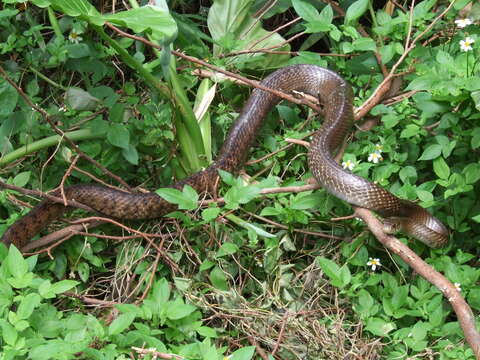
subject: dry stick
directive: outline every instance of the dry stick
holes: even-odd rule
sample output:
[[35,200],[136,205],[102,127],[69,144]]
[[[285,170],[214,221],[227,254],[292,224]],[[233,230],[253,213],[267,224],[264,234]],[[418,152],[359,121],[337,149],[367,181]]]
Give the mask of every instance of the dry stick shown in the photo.
[[107,175],[114,179],[125,187],[130,190],[129,185],[122,179],[118,176],[112,173],[102,165],[98,162],[81,151],[77,145],[64,134],[64,132],[55,125],[50,116],[45,110],[32,102],[29,97],[25,93],[8,75],[4,69],[0,65],[0,72],[6,81],[10,83],[29,106],[34,110],[40,113],[46,122],[49,123],[53,130],[67,142],[80,156],[93,164],[101,170]]
[[[85,223],[81,224],[71,225],[49,234],[35,241],[29,243],[21,249],[22,253],[27,256],[44,253],[49,251],[48,249],[44,249],[35,252],[29,253],[29,251],[48,245],[52,243],[59,242],[54,245],[56,246],[65,241],[65,239],[70,238],[71,236],[80,234],[84,230],[98,226],[106,222],[103,221],[94,221],[96,222]],[[96,236],[94,235],[89,235],[90,236]]]
[[64,292],[63,295],[71,297],[78,299],[87,304],[105,307],[111,307],[120,303],[112,301],[99,300],[99,299],[89,297],[79,294],[71,292]]
[[477,359],[480,359],[480,336],[475,327],[475,318],[469,306],[463,298],[460,293],[450,281],[426,263],[406,245],[401,242],[395,237],[385,234],[382,223],[369,210],[362,208],[355,208],[355,214],[364,220],[370,230],[381,243],[387,248],[399,256],[411,267],[424,278],[439,289],[450,303],[457,316],[459,322],[467,341],[473,350]]
[[[40,191],[24,189],[24,188],[13,185],[8,184],[0,180],[0,188],[2,188],[17,191],[25,195],[34,196],[45,198],[55,203],[59,203],[64,204],[64,200],[62,198],[45,193]],[[95,210],[74,200],[70,200],[65,203],[70,206],[83,209],[90,212],[94,212]]]
[[388,84],[395,75],[394,74],[397,69],[411,51],[415,48],[416,44],[455,4],[454,0],[443,12],[439,15],[418,35],[410,42],[412,22],[411,18],[413,16],[412,11],[410,14],[409,29],[405,46],[405,50],[396,63],[392,67],[388,75],[378,86],[372,94],[360,107],[355,110],[355,118],[362,118],[377,104],[388,89]]
[[67,198],[66,198],[64,186],[66,179],[70,176],[72,171],[76,164],[79,158],[79,155],[77,155],[73,160],[70,165],[66,172],[62,178],[60,185],[60,190],[62,198],[64,200],[64,204],[66,207],[67,202]]
[[185,359],[184,357],[174,354],[170,354],[158,352],[155,348],[148,349],[142,348],[140,348],[132,346],[132,350],[139,354],[141,359],[142,358],[146,356],[144,355],[151,355],[153,359],[175,360],[181,360]]
[[[299,99],[295,97],[277,90],[267,87],[255,81],[226,70],[194,57],[186,55],[178,51],[171,50],[172,54],[190,62],[207,67],[217,72],[224,74],[247,84],[251,86],[273,94],[280,98],[284,99],[296,104],[308,106],[316,111],[320,111],[319,107],[303,99]],[[120,35],[139,41],[147,45],[157,49],[161,49],[160,46],[140,36],[132,35],[121,30],[107,21],[105,24]]]

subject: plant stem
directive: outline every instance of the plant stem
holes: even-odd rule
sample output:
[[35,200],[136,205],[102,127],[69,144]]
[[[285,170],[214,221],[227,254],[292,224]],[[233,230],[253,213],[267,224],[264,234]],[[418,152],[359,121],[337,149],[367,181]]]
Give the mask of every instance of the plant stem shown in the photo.
[[[62,141],[62,137],[59,135],[55,135],[34,142],[23,146],[13,151],[8,153],[2,157],[0,157],[0,167],[3,167],[8,164],[22,157],[35,152],[41,149],[57,145],[58,143]],[[90,129],[84,129],[64,133],[68,138],[73,141],[77,141],[93,139],[101,137],[105,135],[104,133],[94,132]]]

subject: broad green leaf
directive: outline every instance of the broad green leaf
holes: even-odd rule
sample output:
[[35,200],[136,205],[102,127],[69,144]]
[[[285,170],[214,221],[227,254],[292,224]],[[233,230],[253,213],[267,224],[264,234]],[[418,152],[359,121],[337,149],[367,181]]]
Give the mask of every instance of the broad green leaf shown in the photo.
[[156,193],[167,201],[174,204],[178,205],[179,209],[190,210],[196,209],[198,206],[198,195],[194,189],[190,185],[185,185],[183,191],[178,190],[173,188],[163,188],[156,190]]
[[441,145],[437,144],[431,144],[433,145],[429,145],[424,151],[418,160],[431,160],[439,157],[441,153],[442,149]]
[[179,298],[176,299],[178,300],[168,302],[167,305],[168,304],[166,311],[166,316],[171,320],[178,320],[186,317],[192,313],[197,309],[194,305],[186,304]]
[[51,291],[55,294],[60,294],[73,288],[80,283],[78,281],[70,280],[63,280],[52,284],[50,290]]
[[434,171],[439,178],[443,179],[447,179],[450,175],[450,169],[449,167],[443,158],[444,157],[437,157],[433,162],[433,167]]
[[247,346],[249,347],[244,347],[237,350],[228,357],[229,360],[251,360],[253,357],[256,347],[254,346]]
[[30,178],[31,172],[29,171],[25,171],[16,175],[13,180],[13,185],[19,186],[20,187],[24,187],[28,182]]
[[123,313],[118,316],[108,327],[108,331],[110,335],[115,335],[119,334],[129,327],[132,323],[136,316],[134,313],[128,312],[130,313]]
[[476,163],[470,163],[462,171],[465,176],[466,183],[469,184],[473,184],[477,182],[480,178],[480,164]]
[[365,328],[365,329],[369,331],[373,334],[377,336],[385,336],[389,333],[396,328],[396,324],[392,322],[388,322],[382,319],[375,317],[367,319],[367,324]]
[[162,43],[168,43],[173,41],[177,35],[177,24],[168,11],[158,6],[150,5],[144,6],[103,16],[106,21],[125,26],[137,33],[147,32],[151,34],[153,39]]
[[125,159],[130,163],[134,165],[138,165],[139,156],[136,148],[133,144],[129,143],[127,148],[123,148],[122,150],[122,154]]
[[303,19],[309,22],[319,21],[319,13],[317,9],[312,5],[304,0],[292,0],[292,4],[297,14]]
[[356,20],[362,16],[367,10],[368,8],[369,0],[357,0],[352,4],[348,7],[345,18],[345,24],[348,24]]
[[7,117],[11,115],[17,105],[18,99],[18,93],[15,88],[6,81],[5,81],[3,77],[0,80],[0,116],[2,119]]
[[19,279],[26,275],[28,271],[28,263],[24,260],[22,255],[18,249],[14,245],[10,245],[9,252],[6,260],[8,269],[10,274],[15,278]]
[[120,124],[112,124],[109,129],[107,135],[107,140],[113,145],[119,147],[123,149],[127,149],[129,148],[130,140],[130,134],[128,130],[126,129],[124,125]]
[[41,300],[40,296],[36,293],[30,293],[22,299],[18,307],[17,314],[18,318],[21,319],[28,319],[31,315],[32,314],[34,309],[40,304]]
[[[254,11],[253,7],[255,0],[215,0],[209,10],[207,22],[210,33],[212,37],[216,42],[213,48],[213,52],[214,56],[223,52],[225,47],[229,51],[252,50],[266,48],[272,48],[284,44],[280,47],[277,47],[276,50],[290,51],[290,45],[285,43],[285,39],[278,33],[266,31],[262,27],[262,22],[251,15]],[[261,69],[276,68],[286,64],[289,56],[287,55],[254,53],[237,56],[233,58],[227,59],[228,63],[243,67]]]
[[235,254],[239,249],[239,248],[236,244],[229,242],[227,242],[223,244],[222,245],[216,253],[216,257],[219,258],[223,256]]
[[424,202],[429,202],[434,200],[434,198],[431,192],[425,191],[426,190],[417,189],[416,192],[417,195],[420,200]]
[[9,346],[14,346],[17,340],[18,336],[18,334],[14,327],[5,320],[4,319],[0,319],[0,327],[2,330],[2,337],[6,344],[11,345]]
[[151,295],[154,300],[159,304],[165,304],[170,299],[171,291],[168,281],[164,278],[161,279],[157,281],[156,281],[151,292]]
[[375,51],[377,50],[375,40],[374,42],[371,38],[361,37],[361,38],[354,40],[352,45],[353,45],[354,50],[359,51]]
[[227,279],[224,273],[219,266],[215,266],[210,273],[209,278],[213,286],[218,289],[224,291],[228,291],[229,289]]
[[213,328],[205,326],[202,326],[197,329],[196,330],[198,334],[204,337],[215,338],[219,337],[218,336],[216,332]]
[[94,97],[84,90],[80,88],[76,87],[69,87],[65,93],[65,103],[72,109],[80,111],[93,110],[96,108],[100,101],[98,98]]
[[204,221],[208,221],[206,222],[212,221],[216,219],[220,213],[220,208],[216,207],[211,207],[213,208],[208,208],[203,210],[201,215]]
[[317,257],[316,260],[321,268],[330,279],[332,284],[333,285],[341,288],[345,286],[350,283],[351,277],[350,271],[346,265],[340,267],[333,261],[323,257]]
[[475,104],[475,108],[479,111],[480,111],[480,91],[474,91],[470,94]]
[[469,293],[467,298],[468,304],[477,310],[480,310],[480,288],[476,287],[472,289],[471,289]]

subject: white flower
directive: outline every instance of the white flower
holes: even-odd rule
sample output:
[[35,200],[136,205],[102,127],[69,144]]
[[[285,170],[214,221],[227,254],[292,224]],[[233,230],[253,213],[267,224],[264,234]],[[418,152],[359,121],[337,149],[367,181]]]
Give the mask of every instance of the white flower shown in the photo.
[[66,112],[67,111],[67,107],[64,105],[62,105],[59,109],[60,112]]
[[351,171],[355,167],[355,163],[353,161],[349,160],[342,162],[342,167],[345,169],[349,169]]
[[80,35],[80,34],[73,30],[72,30],[69,35],[69,39],[72,43],[76,43],[77,44],[83,40],[83,39]]
[[467,18],[463,19],[459,19],[455,20],[455,23],[458,28],[464,28],[472,24],[473,23],[471,19]]
[[374,153],[370,153],[368,159],[369,162],[377,163],[382,160],[383,160],[382,156],[379,153],[375,152]]
[[468,37],[464,40],[462,40],[458,43],[460,43],[460,47],[462,51],[466,51],[464,52],[470,51],[473,49],[472,46],[475,41],[473,38],[469,37]]
[[375,147],[375,152],[379,154],[381,154],[383,150],[383,145],[381,144],[376,144]]
[[454,285],[457,291],[460,292],[461,292],[461,284],[456,282],[455,281]]
[[369,258],[369,261],[367,262],[367,266],[370,266],[374,272],[376,269],[376,268],[381,266],[380,260],[377,258]]

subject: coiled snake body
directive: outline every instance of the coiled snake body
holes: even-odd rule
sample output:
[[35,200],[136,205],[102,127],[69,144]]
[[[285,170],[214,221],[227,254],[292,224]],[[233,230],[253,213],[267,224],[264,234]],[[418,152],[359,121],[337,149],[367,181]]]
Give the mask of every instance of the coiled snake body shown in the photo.
[[[314,65],[293,65],[276,71],[262,81],[262,85],[288,93],[297,91],[319,97],[324,107],[325,119],[321,128],[316,132],[310,145],[309,165],[315,179],[332,194],[354,205],[370,209],[385,218],[391,218],[400,226],[403,231],[432,247],[440,247],[448,241],[448,231],[440,221],[418,205],[398,198],[379,186],[346,171],[333,160],[332,156],[342,143],[353,122],[352,89],[337,73]],[[218,176],[218,168],[234,173],[242,166],[264,118],[270,110],[280,99],[271,93],[255,89],[245,105],[236,122],[231,129],[216,161],[206,169],[172,185],[180,190],[187,183],[198,191],[211,190]],[[156,218],[173,211],[176,207],[154,193],[140,194],[131,194],[96,185],[75,185],[64,189],[66,198],[86,205],[105,215],[120,219],[141,219]],[[6,245],[13,243],[20,248],[51,221],[58,217],[67,209],[64,205],[45,200],[9,228],[1,238]]]

